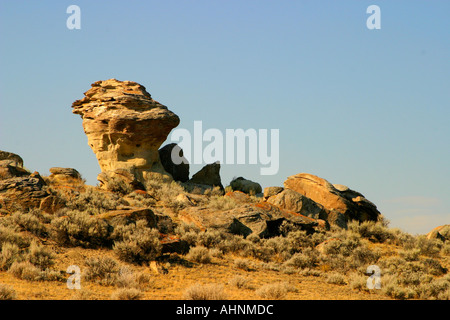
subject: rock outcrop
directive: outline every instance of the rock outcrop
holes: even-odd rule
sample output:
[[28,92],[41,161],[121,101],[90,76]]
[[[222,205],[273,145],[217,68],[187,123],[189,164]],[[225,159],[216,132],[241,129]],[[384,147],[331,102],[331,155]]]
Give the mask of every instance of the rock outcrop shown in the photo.
[[111,79],[103,81],[98,81],[92,84],[92,88],[84,93],[85,97],[72,103],[72,112],[81,116],[83,120],[83,127],[88,139],[88,143],[97,157],[102,173],[112,172],[117,169],[127,169],[140,181],[144,183],[148,172],[166,173],[160,162],[158,150],[161,145],[166,139],[171,130],[179,124],[180,120],[178,116],[172,112],[165,106],[154,100],[142,85],[131,81],[119,81],[115,79]]
[[[165,171],[171,175],[175,181],[186,182],[189,180],[189,164],[187,160],[183,155],[183,151],[175,142],[170,144],[166,145],[159,150],[159,154],[161,162]],[[172,156],[174,152],[177,158],[181,159],[181,163],[174,163]]]
[[230,183],[231,188],[236,191],[240,191],[249,194],[258,194],[262,192],[262,188],[260,184],[256,182],[246,179],[242,177],[238,177],[238,178],[233,179]]
[[317,219],[328,219],[328,214],[324,208],[319,204],[313,201],[309,198],[301,194],[290,189],[285,189],[279,193],[268,198],[266,201],[281,208],[288,210],[310,217]]
[[0,167],[5,167],[8,165],[15,167],[19,167],[22,168],[23,166],[23,159],[18,155],[10,152],[2,151],[0,149]]
[[220,171],[220,162],[216,162],[211,164],[205,165],[201,170],[194,174],[188,182],[189,184],[193,184],[203,186],[213,187],[217,186],[221,189],[224,189],[221,182]]
[[443,241],[449,241],[450,239],[450,225],[446,224],[448,225],[443,225],[435,228],[432,230],[426,235],[427,239],[439,239]]
[[285,189],[290,189],[299,193],[319,204],[328,212],[331,213],[336,221],[341,221],[343,217],[347,220],[357,220],[361,222],[370,220],[377,221],[380,215],[375,205],[364,197],[361,193],[354,191],[343,185],[333,185],[326,180],[311,174],[301,173],[289,177],[284,183]]

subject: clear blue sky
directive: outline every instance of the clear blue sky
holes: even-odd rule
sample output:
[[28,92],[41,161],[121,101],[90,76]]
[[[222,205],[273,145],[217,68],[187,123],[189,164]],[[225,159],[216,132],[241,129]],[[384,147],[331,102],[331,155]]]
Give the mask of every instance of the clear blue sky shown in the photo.
[[[222,165],[222,180],[225,185],[235,176],[242,176],[260,182],[263,186],[282,185],[287,176],[302,172],[315,174],[333,183],[344,184],[362,193],[377,205],[393,226],[412,233],[425,233],[436,226],[450,223],[450,85],[450,34],[450,1],[323,1],[217,1],[103,1],[8,1],[0,0],[0,149],[17,153],[23,157],[26,167],[46,175],[50,166],[76,167],[90,184],[95,184],[100,168],[83,132],[80,117],[71,113],[71,102],[81,98],[94,81],[112,78],[135,81],[145,86],[152,96],[181,117],[180,128],[192,129],[194,120],[202,120],[204,128],[280,129],[280,170],[276,176],[260,176],[258,165]],[[81,10],[81,30],[70,30],[66,28],[67,6],[77,4]],[[377,4],[381,10],[381,30],[370,30],[366,28],[367,6]],[[202,166],[192,166],[192,175]]]

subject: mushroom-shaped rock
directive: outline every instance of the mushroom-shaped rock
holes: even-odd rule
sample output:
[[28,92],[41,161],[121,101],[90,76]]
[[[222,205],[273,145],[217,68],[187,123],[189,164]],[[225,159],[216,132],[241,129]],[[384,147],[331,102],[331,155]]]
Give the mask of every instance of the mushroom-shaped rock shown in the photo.
[[125,169],[133,172],[138,180],[144,183],[148,172],[166,173],[160,162],[158,149],[166,139],[171,130],[179,124],[180,120],[178,116],[172,112],[165,106],[154,100],[142,85],[131,81],[119,81],[115,79],[111,79],[103,81],[98,81],[92,84],[92,88],[84,93],[85,97],[72,103],[72,112],[81,116],[83,121],[83,127],[88,139],[88,143],[97,157],[102,172],[112,172],[117,169]]

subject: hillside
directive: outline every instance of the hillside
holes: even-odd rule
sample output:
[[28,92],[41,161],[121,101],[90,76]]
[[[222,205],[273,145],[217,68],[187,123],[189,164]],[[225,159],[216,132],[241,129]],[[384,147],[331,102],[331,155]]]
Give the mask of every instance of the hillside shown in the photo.
[[375,205],[361,193],[341,184],[333,184],[323,178],[307,173],[298,173],[288,177],[280,186],[261,187],[259,183],[243,177],[236,178],[224,187],[220,174],[221,163],[209,163],[192,175],[182,150],[176,143],[160,147],[172,129],[179,124],[179,118],[165,106],[154,100],[144,87],[134,82],[111,79],[94,82],[83,98],[72,103],[73,113],[81,116],[88,143],[100,163],[99,186],[89,186],[75,168],[51,167],[49,175],[28,171],[20,155],[0,150],[0,299],[291,299],[295,300],[306,299],[430,299],[449,300],[450,293],[450,225],[442,225],[424,235],[413,235],[389,227],[389,223]]

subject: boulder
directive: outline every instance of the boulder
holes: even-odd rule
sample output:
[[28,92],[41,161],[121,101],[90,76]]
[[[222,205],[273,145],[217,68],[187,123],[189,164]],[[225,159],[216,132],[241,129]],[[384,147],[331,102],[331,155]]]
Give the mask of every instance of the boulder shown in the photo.
[[243,177],[240,177],[233,179],[230,183],[231,188],[235,191],[240,191],[248,194],[252,194],[254,195],[262,192],[262,188],[260,184],[244,178]]
[[72,168],[65,168],[57,167],[53,167],[49,169],[49,170],[51,174],[50,177],[60,176],[64,176],[69,178],[80,179],[81,179],[81,175],[76,169]]
[[240,191],[231,191],[229,192],[228,192],[223,196],[231,198],[236,202],[239,203],[248,203],[252,202],[252,201],[248,194],[244,193]]
[[325,221],[304,216],[294,212],[282,209],[276,206],[266,202],[262,202],[255,204],[242,202],[237,207],[227,210],[212,211],[207,208],[195,207],[190,207],[182,209],[178,214],[177,218],[188,224],[193,224],[202,230],[220,230],[234,234],[241,235],[245,237],[251,234],[255,234],[265,238],[276,236],[282,234],[281,226],[287,222],[290,226],[290,230],[305,230],[308,232],[313,232],[318,228],[326,228],[328,227]]
[[311,174],[303,173],[288,177],[284,184],[285,188],[295,191],[309,198],[320,205],[329,212],[335,212],[344,215],[346,220],[371,221],[377,221],[380,215],[380,213],[374,204],[366,199],[363,195],[358,192],[352,190],[345,186],[339,185],[333,185],[326,180]]
[[12,211],[22,209],[39,208],[42,200],[50,195],[45,188],[46,184],[38,172],[35,172],[26,176],[16,177],[8,179],[0,180],[0,207],[6,210]]
[[210,187],[218,186],[220,189],[224,189],[221,182],[220,171],[220,162],[216,162],[211,164],[205,165],[201,170],[194,174],[188,182],[189,184],[204,185]]
[[109,225],[114,226],[127,224],[134,223],[138,220],[143,219],[147,221],[148,227],[153,228],[157,226],[157,219],[154,213],[151,209],[147,208],[131,207],[123,207],[116,210],[111,210],[105,213],[100,214],[95,216],[99,219],[106,221]]
[[290,189],[285,189],[279,193],[268,198],[266,201],[283,209],[289,210],[310,217],[317,219],[322,219],[326,220],[328,217],[327,211],[320,205],[313,201],[307,197],[297,192]]
[[271,187],[266,187],[264,190],[263,196],[264,200],[267,200],[269,197],[274,196],[283,191],[285,189],[282,187],[273,186]]
[[[176,143],[173,143],[166,145],[159,150],[159,155],[162,165],[167,172],[172,176],[175,181],[186,182],[189,180],[189,164],[187,160],[183,155],[183,151]],[[175,164],[173,160],[173,154],[176,160],[181,160],[181,163]]]
[[131,81],[119,81],[115,79],[111,79],[103,81],[98,81],[92,84],[92,88],[85,92],[85,97],[72,103],[72,112],[81,116],[84,130],[87,136],[89,146],[91,147],[97,158],[102,172],[113,171],[117,169],[126,169],[133,173],[138,181],[145,183],[146,176],[150,172],[166,173],[160,161],[158,149],[166,139],[171,130],[179,124],[180,120],[178,116],[172,112],[165,106],[154,100],[142,85]]
[[23,162],[22,158],[18,155],[13,153],[0,150],[0,179],[8,179],[16,177],[28,176],[31,173],[23,168]]
[[10,152],[2,151],[0,149],[0,167],[2,167],[8,165],[15,167],[18,167],[23,168],[23,159],[18,155]]
[[447,241],[450,240],[450,225],[443,225],[437,227],[432,230],[426,235],[427,239],[439,239],[443,241]]

